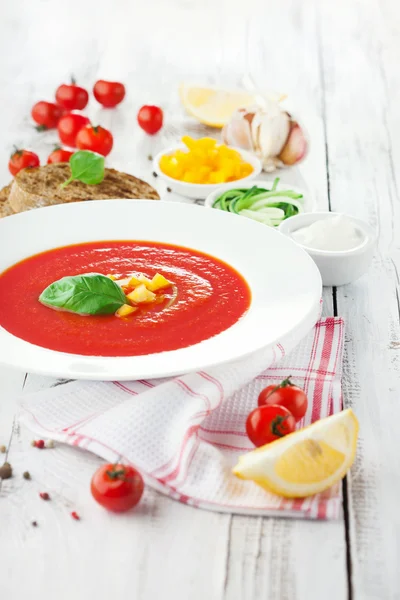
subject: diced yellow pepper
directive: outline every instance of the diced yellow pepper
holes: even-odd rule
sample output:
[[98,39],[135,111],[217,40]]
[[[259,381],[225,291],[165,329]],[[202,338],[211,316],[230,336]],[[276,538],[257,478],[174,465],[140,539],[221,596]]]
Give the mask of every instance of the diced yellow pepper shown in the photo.
[[217,143],[217,140],[209,137],[205,137],[197,140],[197,146],[201,148],[207,150],[209,150],[214,149]]
[[209,149],[207,153],[208,163],[212,166],[215,164],[219,157],[219,150],[217,149]]
[[178,163],[184,163],[188,161],[189,158],[190,160],[190,153],[186,152],[182,150],[178,150],[174,153],[174,157]]
[[159,162],[161,170],[165,171],[165,170],[169,169],[171,161],[171,157],[167,155],[163,155],[160,159],[160,162]]
[[211,172],[211,168],[208,166],[201,166],[198,171],[198,179],[199,183],[207,183]]
[[245,177],[249,175],[253,172],[253,168],[248,164],[243,164],[241,167],[241,177]]
[[242,162],[242,160],[241,156],[239,152],[233,149],[223,145],[222,144],[219,148],[219,152],[221,157],[224,158],[229,158],[229,159]]
[[136,278],[136,276],[131,276],[133,277],[129,280],[128,285],[130,287],[136,287],[142,284],[143,284],[148,288],[149,285],[151,281],[144,275],[143,274],[139,274]]
[[153,292],[170,286],[171,282],[167,280],[164,276],[158,273],[152,278],[149,287],[147,288]]
[[199,181],[199,174],[193,171],[187,171],[184,175],[182,179],[182,181],[189,183],[198,183]]
[[132,292],[127,295],[127,298],[131,301],[138,304],[143,303],[148,303],[153,302],[156,297],[154,293],[147,289],[147,288],[143,283],[135,288]]
[[142,283],[142,281],[138,278],[134,276],[129,280],[128,285],[130,287],[136,287]]
[[114,275],[110,274],[108,274],[107,277],[113,281],[115,281],[117,279]]
[[225,174],[223,171],[219,170],[211,172],[210,177],[209,176],[210,183],[221,183],[225,182]]
[[141,274],[138,276],[138,280],[142,283],[149,289],[149,286],[151,282],[145,275]]
[[216,139],[206,137],[196,140],[189,136],[183,136],[182,140],[187,147],[187,151],[179,149],[171,154],[162,156],[160,160],[160,168],[167,175],[175,179],[191,183],[222,183],[239,179],[248,175],[253,171],[251,165],[243,161],[239,152],[224,145],[218,145]]
[[115,312],[115,316],[120,317],[125,317],[137,311],[137,308],[129,305],[128,304],[124,304]]
[[189,150],[194,149],[196,145],[196,140],[195,140],[190,136],[185,135],[185,136],[182,137],[182,142],[186,145]]
[[197,148],[195,150],[191,151],[190,156],[191,154],[191,163],[195,168],[198,164],[202,164],[207,158],[207,152],[205,149]]

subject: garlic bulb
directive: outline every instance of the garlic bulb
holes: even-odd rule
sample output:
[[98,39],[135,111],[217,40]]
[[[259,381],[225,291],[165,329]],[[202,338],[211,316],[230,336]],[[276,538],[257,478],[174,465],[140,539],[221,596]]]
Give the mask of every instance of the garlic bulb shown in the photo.
[[253,152],[262,160],[264,171],[271,172],[280,167],[297,163],[304,157],[307,149],[307,142],[303,132],[297,122],[293,120],[290,114],[280,108],[279,103],[269,102],[263,107],[250,107],[237,110],[223,129],[222,134],[223,140],[227,145],[236,146]]

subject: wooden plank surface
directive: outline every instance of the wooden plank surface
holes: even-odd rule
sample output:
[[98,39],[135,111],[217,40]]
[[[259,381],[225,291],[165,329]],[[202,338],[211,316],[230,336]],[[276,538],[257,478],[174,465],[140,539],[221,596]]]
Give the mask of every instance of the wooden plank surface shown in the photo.
[[[43,162],[57,139],[53,132],[37,134],[29,119],[30,108],[38,99],[51,99],[55,87],[72,73],[87,87],[100,77],[123,80],[128,89],[127,101],[116,111],[101,110],[92,100],[87,111],[92,120],[112,129],[116,142],[108,164],[147,179],[165,192],[161,184],[153,179],[149,156],[179,137],[184,130],[199,134],[205,130],[183,114],[176,89],[183,79],[235,85],[251,80],[259,87],[287,92],[311,131],[312,153],[301,172],[316,196],[319,208],[347,211],[376,225],[380,234],[379,249],[369,276],[336,292],[338,312],[348,319],[344,386],[345,402],[354,408],[362,426],[357,462],[349,479],[349,510],[344,521],[320,523],[223,515],[192,509],[147,490],[140,511],[116,517],[93,505],[87,485],[99,459],[84,452],[62,447],[44,453],[30,447],[31,434],[17,425],[15,397],[22,389],[25,374],[0,369],[0,444],[11,442],[9,457],[17,475],[0,487],[0,573],[0,598],[83,599],[94,597],[153,599],[162,592],[165,598],[201,600],[311,600],[374,599],[399,598],[396,490],[400,484],[396,443],[396,418],[398,411],[400,336],[398,299],[400,261],[398,184],[394,170],[400,159],[399,122],[396,116],[400,92],[398,10],[396,1],[340,2],[251,0],[247,3],[182,0],[144,2],[93,0],[70,0],[67,6],[58,6],[48,0],[16,0],[3,8],[1,21],[0,112],[0,184],[9,182],[6,161],[14,143],[38,150]],[[139,131],[134,120],[139,105],[148,102],[163,105],[167,122],[162,134],[150,139]],[[25,385],[27,391],[46,388],[54,381],[29,375]],[[333,314],[332,291],[324,290],[324,314]],[[347,554],[351,557],[353,587],[348,589]],[[39,500],[38,491],[50,491],[52,504]],[[69,515],[75,509],[83,516],[78,524]],[[27,483],[20,475],[29,469],[33,480]],[[346,532],[351,543],[346,549]]]
[[[360,421],[360,437],[358,453],[350,478],[350,494],[351,556],[355,599],[377,598],[392,599],[399,597],[399,525],[396,498],[400,484],[397,421],[400,416],[399,391],[400,370],[399,277],[400,262],[399,241],[400,237],[398,164],[400,159],[398,104],[400,93],[397,59],[399,54],[398,26],[400,13],[398,3],[373,1],[365,4],[340,2],[334,6],[323,4],[321,14],[322,61],[326,79],[326,116],[329,157],[328,163],[332,210],[347,211],[370,222],[379,232],[378,248],[370,274],[353,285],[338,289],[337,301],[339,313],[345,317],[347,323],[345,368],[343,385],[346,404],[353,407]],[[335,43],[340,35],[341,47]]]

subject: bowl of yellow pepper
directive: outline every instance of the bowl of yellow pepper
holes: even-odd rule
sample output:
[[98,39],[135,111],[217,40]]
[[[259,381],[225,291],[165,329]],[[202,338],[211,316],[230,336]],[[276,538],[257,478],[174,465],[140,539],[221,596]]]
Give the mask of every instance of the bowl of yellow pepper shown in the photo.
[[261,163],[256,156],[249,152],[221,144],[215,139],[206,137],[195,140],[189,136],[183,136],[181,145],[163,150],[154,159],[154,169],[157,174],[166,181],[169,187],[178,194],[192,198],[205,198],[213,191],[235,182],[240,184],[258,176],[262,169]]

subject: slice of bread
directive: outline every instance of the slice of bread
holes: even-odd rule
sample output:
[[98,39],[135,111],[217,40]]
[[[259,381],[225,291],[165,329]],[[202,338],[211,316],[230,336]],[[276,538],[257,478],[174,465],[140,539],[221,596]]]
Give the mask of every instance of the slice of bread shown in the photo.
[[0,190],[0,218],[12,215],[14,212],[9,201],[9,196],[12,185],[12,183],[11,183]]
[[57,163],[34,168],[23,169],[15,177],[9,196],[9,202],[13,212],[20,212],[31,209],[63,203],[90,200],[113,199],[130,199],[143,198],[157,200],[159,196],[155,189],[147,183],[131,175],[112,169],[105,169],[105,178],[100,184],[88,185],[78,181],[74,181],[64,188],[60,185],[70,177],[70,168],[68,163]]

